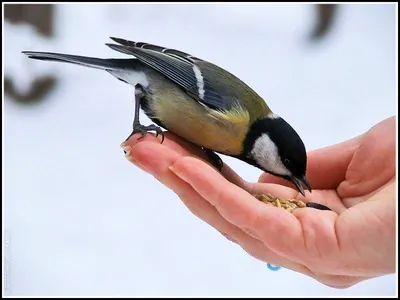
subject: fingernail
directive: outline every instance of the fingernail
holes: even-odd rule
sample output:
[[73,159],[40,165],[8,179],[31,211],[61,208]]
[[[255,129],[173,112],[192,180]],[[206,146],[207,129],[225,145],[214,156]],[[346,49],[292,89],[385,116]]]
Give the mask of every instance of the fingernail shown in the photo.
[[181,179],[185,181],[185,176],[182,176],[181,172],[172,165],[171,165],[167,168],[169,168],[171,172],[172,172]]
[[141,164],[133,158],[132,153],[132,148],[126,141],[120,144],[121,148],[124,150],[125,154],[125,158],[130,162],[142,170],[146,172],[150,173],[148,169],[146,168]]
[[131,151],[131,147],[126,141],[122,143],[121,143],[120,147],[126,152]]
[[130,162],[132,158],[131,153],[132,149],[130,145],[125,142],[124,142],[120,145],[123,150],[124,150],[125,156]]
[[177,176],[181,178],[179,171],[172,165],[171,165],[168,167],[170,170],[171,171]]
[[125,153],[125,157],[130,161],[132,161],[131,150],[125,150],[126,152]]

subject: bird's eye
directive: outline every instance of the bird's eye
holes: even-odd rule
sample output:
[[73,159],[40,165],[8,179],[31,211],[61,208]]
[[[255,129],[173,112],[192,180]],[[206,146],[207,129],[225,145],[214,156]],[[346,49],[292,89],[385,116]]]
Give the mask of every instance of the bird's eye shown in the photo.
[[284,165],[287,166],[290,164],[290,160],[288,159],[284,159]]

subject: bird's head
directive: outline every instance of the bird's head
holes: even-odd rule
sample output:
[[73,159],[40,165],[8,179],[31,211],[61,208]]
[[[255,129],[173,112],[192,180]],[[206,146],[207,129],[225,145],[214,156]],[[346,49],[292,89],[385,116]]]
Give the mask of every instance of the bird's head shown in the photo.
[[296,186],[297,190],[304,195],[303,184],[311,193],[311,187],[306,178],[307,153],[304,145],[301,139],[295,130],[283,119],[275,114],[272,114],[267,117],[255,121],[247,134],[244,144],[242,158],[246,162],[251,164],[270,174],[281,177],[292,182]]

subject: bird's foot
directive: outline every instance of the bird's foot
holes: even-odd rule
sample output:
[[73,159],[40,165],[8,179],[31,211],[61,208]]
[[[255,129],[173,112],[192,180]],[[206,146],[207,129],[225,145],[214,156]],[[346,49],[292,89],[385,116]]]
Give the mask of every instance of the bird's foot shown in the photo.
[[222,171],[223,163],[222,159],[214,152],[211,150],[203,148],[204,151],[211,163],[220,173]]
[[[153,124],[149,125],[150,126],[145,126],[139,123],[134,123],[133,125],[133,129],[131,133],[125,140],[125,142],[130,139],[133,135],[137,133],[141,133],[141,135],[137,140],[144,138],[149,131],[155,131],[156,135],[157,138],[160,134],[162,138],[161,143],[163,143],[164,139],[164,133],[161,128]],[[125,151],[124,151],[125,153],[127,152]]]

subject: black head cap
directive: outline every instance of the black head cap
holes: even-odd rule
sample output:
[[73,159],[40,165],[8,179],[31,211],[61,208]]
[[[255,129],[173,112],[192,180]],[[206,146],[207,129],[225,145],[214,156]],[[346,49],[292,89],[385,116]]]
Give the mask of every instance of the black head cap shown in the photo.
[[293,182],[299,191],[304,194],[302,187],[303,183],[311,192],[311,189],[306,179],[307,153],[303,141],[297,133],[285,120],[278,116],[273,115],[273,117],[260,119],[254,122],[251,127],[246,138],[244,146],[244,154],[248,162],[271,174],[285,178]]

